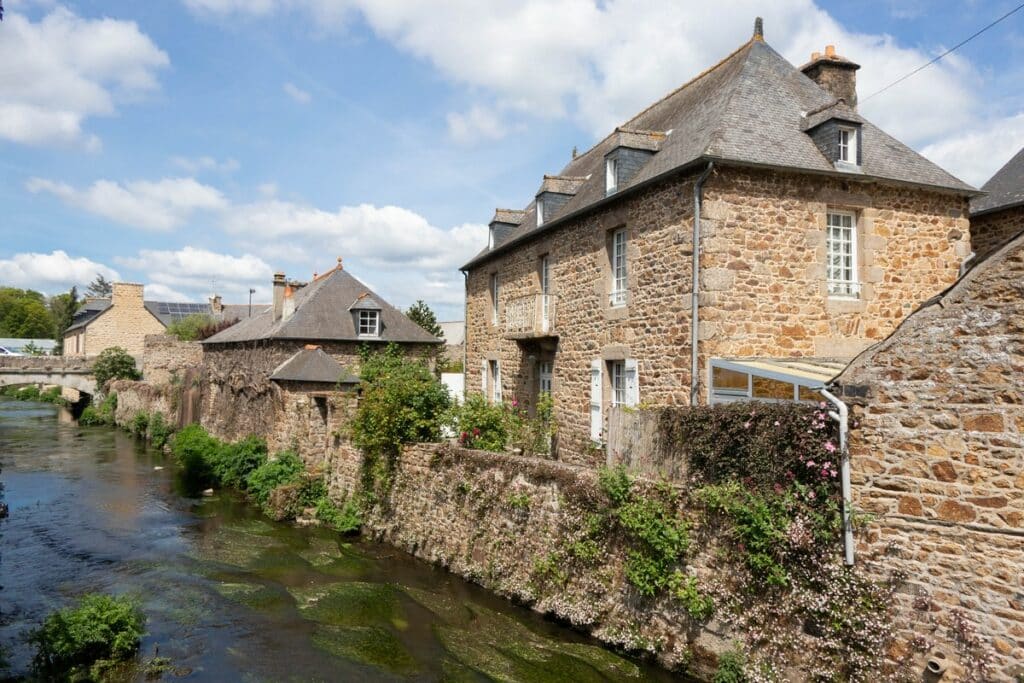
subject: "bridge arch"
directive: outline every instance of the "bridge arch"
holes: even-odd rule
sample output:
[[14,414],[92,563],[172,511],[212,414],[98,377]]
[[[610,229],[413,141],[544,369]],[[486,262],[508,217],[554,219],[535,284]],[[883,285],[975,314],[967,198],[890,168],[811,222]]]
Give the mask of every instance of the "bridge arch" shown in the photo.
[[0,387],[25,385],[23,386],[38,385],[59,386],[76,390],[81,393],[93,396],[97,393],[96,381],[91,375],[75,373],[71,374],[67,373],[25,372],[11,372],[0,369]]

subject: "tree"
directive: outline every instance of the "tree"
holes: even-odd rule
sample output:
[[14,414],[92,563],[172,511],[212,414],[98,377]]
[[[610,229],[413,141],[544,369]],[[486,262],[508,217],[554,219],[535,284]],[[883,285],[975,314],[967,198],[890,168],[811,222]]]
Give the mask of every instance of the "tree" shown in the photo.
[[73,286],[67,293],[59,294],[52,297],[49,302],[49,308],[54,321],[56,345],[54,349],[54,355],[63,355],[63,338],[66,331],[71,325],[79,305],[77,287]]
[[443,332],[439,324],[433,311],[422,300],[418,300],[405,312],[408,317],[433,336],[443,338]]
[[96,278],[87,286],[86,294],[91,297],[104,298],[109,298],[112,294],[112,283],[105,278],[102,274],[97,274]]
[[37,291],[3,287],[0,291],[0,336],[23,338],[53,338],[55,330],[53,318],[45,303],[45,297]]

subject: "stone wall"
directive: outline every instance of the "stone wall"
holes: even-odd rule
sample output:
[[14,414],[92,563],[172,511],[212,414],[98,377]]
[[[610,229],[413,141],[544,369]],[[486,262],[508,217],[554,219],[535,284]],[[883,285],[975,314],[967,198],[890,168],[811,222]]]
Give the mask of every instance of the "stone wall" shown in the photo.
[[1024,206],[1018,206],[1013,208],[997,211],[971,217],[971,246],[976,255],[976,259],[980,260],[985,258],[1011,239],[1024,231]]
[[267,440],[270,453],[292,448],[312,469],[325,468],[327,454],[345,438],[357,403],[356,387],[350,387],[345,391],[337,391],[328,385],[291,382],[282,382],[281,387],[281,404]]
[[[955,281],[961,261],[970,251],[965,198],[922,190],[790,174],[723,168],[709,177],[704,190],[699,383],[702,396],[707,396],[706,373],[710,357],[850,357],[889,334],[908,313]],[[639,401],[654,405],[688,404],[690,385],[690,282],[693,176],[679,176],[596,210],[470,270],[467,307],[467,391],[481,391],[484,362],[500,360],[503,397],[529,406],[537,394],[537,362],[554,360],[554,410],[559,429],[559,457],[567,462],[601,464],[604,454],[590,447],[590,366],[594,360],[638,359]],[[830,208],[851,211],[856,215],[860,299],[829,298],[825,278],[825,215]],[[554,334],[514,340],[503,328],[510,300],[540,292],[539,258],[549,254],[551,292],[557,299]],[[610,306],[609,235],[620,227],[628,234],[628,302],[623,308]],[[497,272],[500,285],[499,324],[492,323],[490,277]],[[605,416],[610,398],[610,379],[603,375]]]
[[143,378],[148,382],[159,385],[169,383],[175,378],[179,380],[186,369],[199,367],[202,363],[203,353],[200,342],[185,342],[164,334],[146,335],[144,342],[144,349],[142,367]]
[[[561,566],[566,575],[564,585],[550,585],[538,566],[567,548],[582,535],[588,515],[603,497],[593,470],[550,461],[461,449],[447,444],[421,444],[407,448],[396,461],[393,486],[385,501],[364,518],[364,532],[486,587],[500,595],[521,601],[590,633],[606,643],[655,655],[661,664],[673,669],[689,661],[689,672],[710,674],[718,654],[732,646],[727,627],[715,619],[701,627],[672,598],[642,599],[627,583],[624,574],[625,550],[613,547],[592,566]],[[328,468],[332,495],[339,501],[359,487],[362,456],[345,442],[331,453]],[[687,568],[703,580],[715,574],[714,553],[709,551]]]
[[127,428],[133,420],[136,414],[144,412],[150,415],[158,413],[162,414],[166,423],[170,425],[178,424],[179,407],[172,387],[164,386],[156,386],[144,381],[116,380],[110,383],[109,391],[117,394],[117,405],[114,415],[115,424],[120,427]]
[[859,539],[862,550],[894,542],[902,549],[898,560],[912,585],[903,598],[917,618],[905,624],[904,637],[925,636],[952,653],[957,651],[947,630],[952,609],[963,610],[995,657],[994,680],[1013,680],[1024,673],[1024,386],[1024,235],[978,265],[945,296],[909,317],[894,335],[859,358],[838,380],[854,406],[851,448],[855,505],[879,517]]

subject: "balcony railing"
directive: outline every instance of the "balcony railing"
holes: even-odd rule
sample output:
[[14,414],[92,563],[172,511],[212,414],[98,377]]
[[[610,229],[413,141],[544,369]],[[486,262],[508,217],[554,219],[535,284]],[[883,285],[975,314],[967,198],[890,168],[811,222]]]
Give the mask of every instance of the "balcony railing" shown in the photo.
[[556,326],[557,296],[542,294],[533,294],[509,300],[505,307],[505,334],[514,337],[531,337],[552,336],[556,335]]

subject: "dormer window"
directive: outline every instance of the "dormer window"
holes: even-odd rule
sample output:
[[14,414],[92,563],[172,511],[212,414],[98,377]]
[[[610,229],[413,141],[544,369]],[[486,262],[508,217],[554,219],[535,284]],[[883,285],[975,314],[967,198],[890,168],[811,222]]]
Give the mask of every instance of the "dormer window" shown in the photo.
[[857,142],[857,130],[851,127],[840,126],[838,129],[838,161],[856,165],[858,163]]
[[358,310],[358,336],[363,337],[380,337],[380,311],[376,310]]
[[606,158],[606,195],[613,194],[617,189],[617,182],[618,162],[616,158]]
[[544,219],[544,202],[542,198],[537,198],[536,203],[536,207],[537,227],[543,225]]

